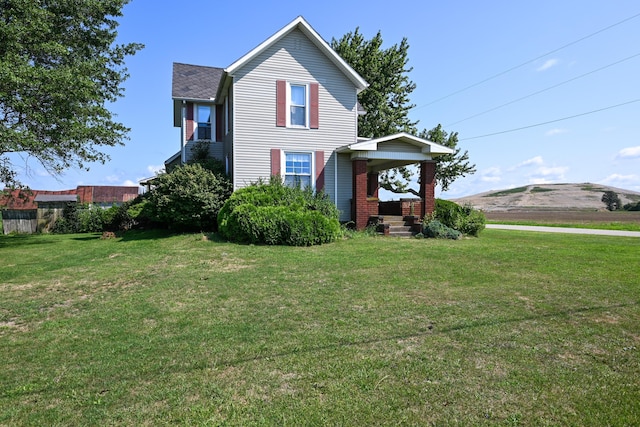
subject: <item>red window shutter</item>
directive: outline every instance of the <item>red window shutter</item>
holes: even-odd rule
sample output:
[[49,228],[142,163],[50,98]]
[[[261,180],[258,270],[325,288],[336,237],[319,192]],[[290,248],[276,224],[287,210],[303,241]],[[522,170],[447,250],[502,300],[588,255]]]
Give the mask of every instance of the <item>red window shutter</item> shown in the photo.
[[186,106],[186,140],[194,140],[194,103],[187,103]]
[[278,80],[276,83],[276,126],[281,127],[286,127],[286,118],[287,114],[286,109],[286,81],[282,80]]
[[277,149],[271,149],[271,176],[279,176],[281,171],[281,150]]
[[324,151],[315,151],[315,155],[316,185],[316,191],[320,191],[324,189],[324,165],[325,167],[324,160]]
[[318,83],[311,83],[310,86],[310,129],[319,129],[319,87]]
[[215,141],[222,141],[223,139],[224,114],[224,105],[216,105],[215,110]]

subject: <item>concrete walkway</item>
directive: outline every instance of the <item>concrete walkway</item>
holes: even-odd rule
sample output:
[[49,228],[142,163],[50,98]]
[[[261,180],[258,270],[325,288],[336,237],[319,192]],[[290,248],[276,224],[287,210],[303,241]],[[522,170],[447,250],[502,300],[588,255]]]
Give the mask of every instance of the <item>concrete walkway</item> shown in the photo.
[[506,225],[502,224],[487,224],[485,228],[525,231],[560,233],[579,234],[604,235],[612,236],[635,237],[640,237],[640,232],[634,231],[610,230],[575,228],[552,227],[544,226]]

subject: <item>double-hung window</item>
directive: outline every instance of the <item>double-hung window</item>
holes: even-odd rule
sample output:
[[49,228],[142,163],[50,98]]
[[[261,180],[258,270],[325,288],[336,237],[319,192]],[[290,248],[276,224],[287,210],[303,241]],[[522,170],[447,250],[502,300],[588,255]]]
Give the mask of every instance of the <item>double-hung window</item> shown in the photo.
[[285,169],[284,180],[286,185],[294,187],[306,188],[312,186],[312,153],[285,153]]
[[281,127],[304,129],[319,129],[319,84],[314,82],[308,83],[290,82],[283,80],[276,80],[276,126]]
[[307,127],[307,89],[306,85],[290,84],[290,96],[289,100],[290,110],[290,125],[293,126]]
[[197,130],[197,140],[211,140],[212,136],[212,105],[198,105],[196,110]]

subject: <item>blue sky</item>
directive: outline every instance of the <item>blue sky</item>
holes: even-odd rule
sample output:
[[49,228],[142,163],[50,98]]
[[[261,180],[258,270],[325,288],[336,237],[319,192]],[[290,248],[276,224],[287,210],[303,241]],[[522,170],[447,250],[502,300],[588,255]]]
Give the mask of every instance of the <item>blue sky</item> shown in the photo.
[[424,129],[441,123],[447,131],[459,131],[460,146],[469,152],[471,161],[477,165],[477,174],[457,180],[442,197],[451,198],[534,183],[593,182],[640,192],[640,4],[634,0],[445,1],[326,1],[321,2],[271,1],[228,2],[197,0],[134,0],[125,7],[119,30],[119,42],[142,42],[147,47],[126,62],[131,76],[125,83],[125,96],[110,107],[132,131],[124,146],[107,149],[112,161],[90,166],[90,171],[70,170],[59,178],[49,177],[33,159],[28,161],[28,171],[22,170],[21,179],[33,189],[65,189],[83,185],[136,185],[141,178],[153,176],[165,160],[179,150],[179,131],[172,127],[171,76],[172,62],[226,67],[301,14],[327,42],[357,28],[370,39],[379,29],[387,46],[408,38],[411,78],[418,86],[410,98],[416,106],[410,114]]

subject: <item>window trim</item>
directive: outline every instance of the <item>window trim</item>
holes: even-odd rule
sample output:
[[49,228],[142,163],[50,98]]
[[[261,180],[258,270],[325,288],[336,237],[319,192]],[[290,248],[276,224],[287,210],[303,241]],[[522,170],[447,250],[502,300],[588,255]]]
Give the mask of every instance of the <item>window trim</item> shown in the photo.
[[294,174],[293,173],[289,174],[287,172],[287,167],[286,163],[287,159],[287,155],[292,155],[296,154],[301,155],[305,155],[309,156],[310,165],[309,178],[309,186],[314,192],[316,188],[316,166],[315,164],[316,160],[314,151],[300,150],[282,150],[280,170],[283,182],[286,186],[286,178],[288,175],[293,176],[306,176],[308,175]]
[[[193,109],[193,141],[215,141],[216,129],[215,125],[216,113],[216,109],[214,104],[204,103],[195,103]],[[210,134],[211,137],[207,139],[199,139],[199,122],[200,124],[199,115],[199,107],[208,107],[210,112],[209,122],[211,131]]]

